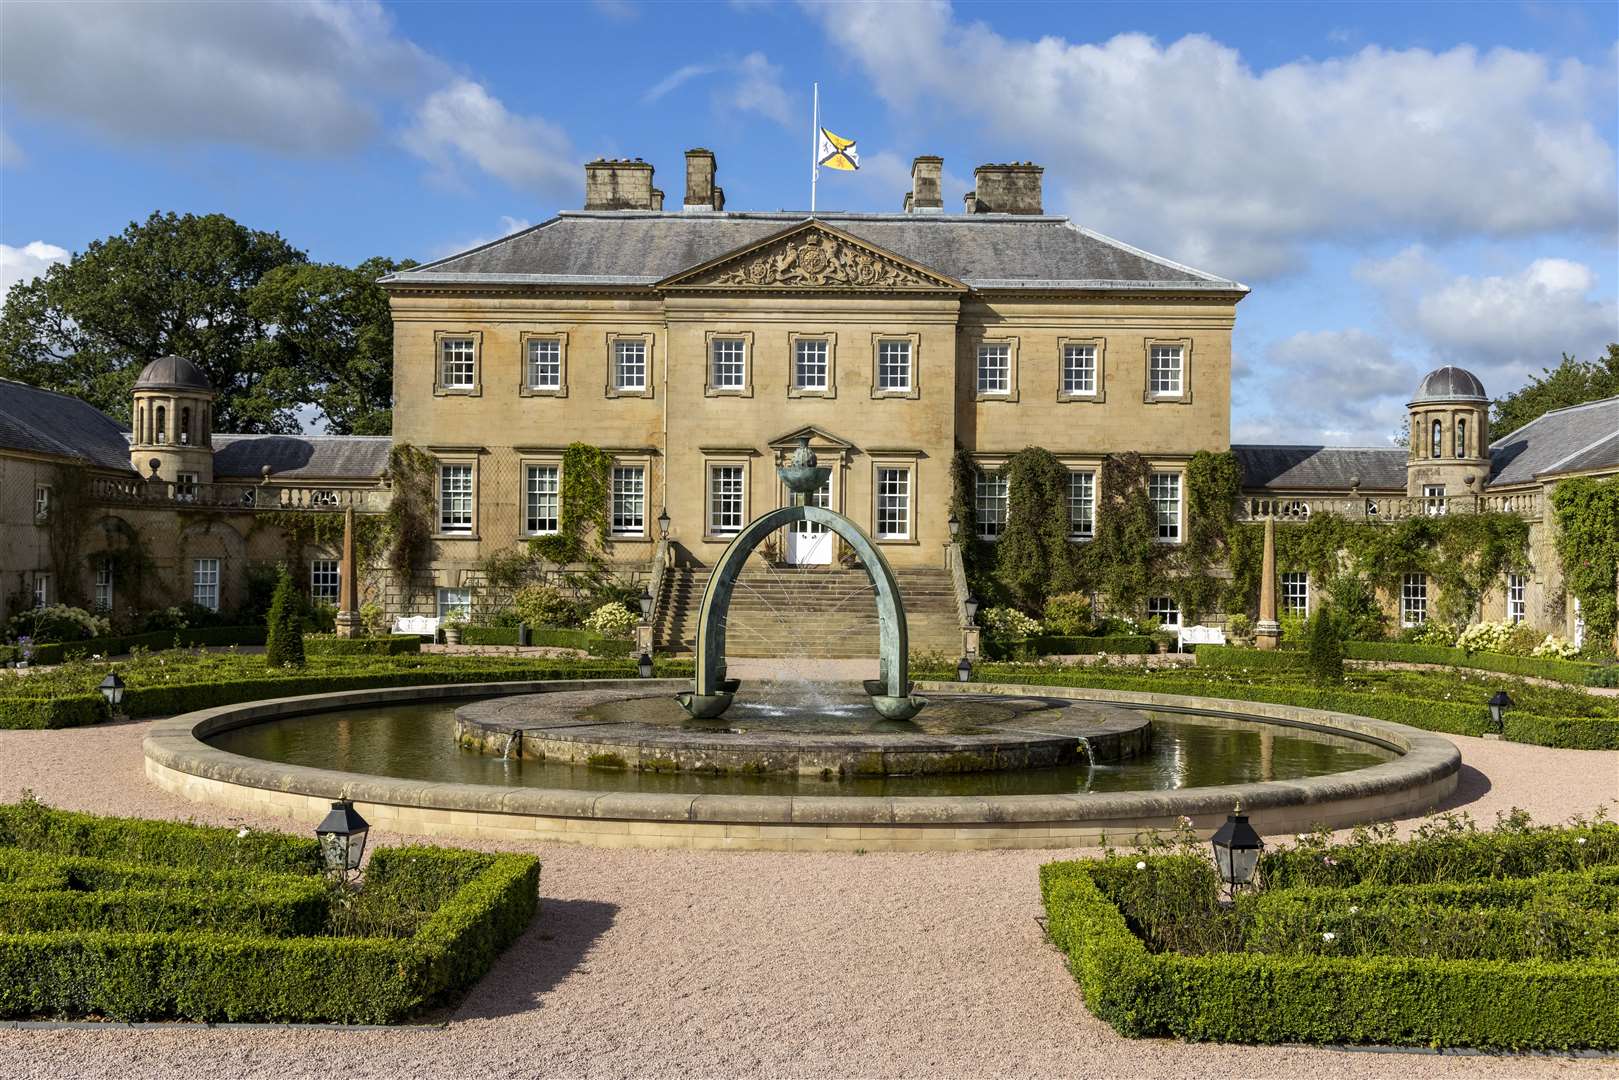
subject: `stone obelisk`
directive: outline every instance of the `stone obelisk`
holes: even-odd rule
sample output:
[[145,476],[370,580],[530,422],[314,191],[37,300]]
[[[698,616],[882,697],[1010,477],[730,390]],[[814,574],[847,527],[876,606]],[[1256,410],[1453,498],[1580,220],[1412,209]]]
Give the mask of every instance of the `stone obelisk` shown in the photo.
[[1271,650],[1277,648],[1280,636],[1280,627],[1277,618],[1276,595],[1277,580],[1275,554],[1275,520],[1273,516],[1267,516],[1264,523],[1264,532],[1259,609],[1259,617],[1255,627],[1255,646],[1260,649]]
[[340,568],[340,586],[339,609],[336,618],[336,632],[339,637],[350,638],[363,636],[364,629],[359,610],[359,593],[354,531],[355,520],[354,510],[351,505],[344,510],[344,527]]

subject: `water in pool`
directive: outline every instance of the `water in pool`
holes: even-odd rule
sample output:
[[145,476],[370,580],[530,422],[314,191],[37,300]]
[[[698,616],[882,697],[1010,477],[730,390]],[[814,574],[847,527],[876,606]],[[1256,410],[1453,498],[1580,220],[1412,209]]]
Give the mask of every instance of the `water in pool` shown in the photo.
[[1153,749],[1142,757],[1117,765],[1067,767],[1010,772],[824,780],[814,777],[715,776],[607,770],[534,761],[504,760],[458,747],[455,741],[455,709],[469,702],[457,701],[331,711],[247,726],[211,737],[210,744],[226,752],[283,763],[413,780],[588,790],[698,794],[901,796],[1025,795],[1173,789],[1299,778],[1350,771],[1394,759],[1395,752],[1359,739],[1270,724],[1148,711],[1154,726]]

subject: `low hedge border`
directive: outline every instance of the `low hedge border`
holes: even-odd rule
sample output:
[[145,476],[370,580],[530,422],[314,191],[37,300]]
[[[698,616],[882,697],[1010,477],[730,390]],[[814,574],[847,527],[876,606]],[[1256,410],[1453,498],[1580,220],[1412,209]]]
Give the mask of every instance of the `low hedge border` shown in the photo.
[[[95,656],[110,656],[124,654],[137,647],[156,652],[178,647],[217,647],[265,644],[267,630],[264,626],[212,627],[189,629],[153,631],[136,634],[93,638],[74,642],[33,644],[31,663],[45,665]],[[21,646],[0,644],[0,663],[23,660]]]
[[27,798],[15,804],[0,804],[0,847],[50,855],[119,862],[206,871],[242,870],[289,874],[315,874],[323,865],[318,842],[314,838],[251,830],[244,835],[238,830],[135,818],[109,817],[56,809]]
[[1040,882],[1051,939],[1065,954],[1090,1010],[1129,1037],[1167,1036],[1254,1043],[1367,1043],[1553,1050],[1619,1047],[1619,960],[1586,960],[1569,962],[1429,959],[1396,956],[1308,957],[1229,952],[1198,955],[1150,951],[1096,879],[1132,859],[1052,863],[1041,867]]
[[986,652],[993,659],[1028,659],[1059,655],[1133,654],[1152,653],[1156,644],[1151,637],[1143,635],[1083,636],[1041,634],[1018,641],[1008,642],[997,641],[986,636],[984,643]]
[[306,655],[403,655],[420,653],[422,641],[419,635],[393,635],[353,638],[318,635],[312,635],[304,637],[304,648]]
[[[262,678],[236,678],[222,682],[182,682],[153,686],[131,686],[126,690],[121,712],[132,718],[164,716],[263,699],[343,690],[450,683],[551,679],[629,678],[637,676],[634,665],[623,661],[537,661],[524,667],[479,665],[476,661],[458,659],[420,668],[335,673],[264,670]],[[99,724],[109,719],[108,706],[98,692],[45,696],[19,695],[0,698],[0,729],[55,729]],[[691,663],[659,661],[659,676],[690,675]]]
[[[631,656],[634,652],[634,640],[605,638],[585,630],[549,627],[530,628],[530,646],[580,649],[594,656],[613,658]],[[467,626],[462,631],[462,644],[493,646],[517,646],[519,642],[517,627],[493,627]]]
[[[367,872],[366,891],[375,889],[406,912],[424,915],[410,936],[269,936],[261,931],[222,933],[210,928],[152,932],[77,928],[0,934],[0,1017],[111,1017],[122,1020],[180,1018],[210,1021],[395,1022],[468,989],[531,922],[538,905],[539,861],[529,856],[418,848],[376,850]],[[232,830],[149,822],[188,832],[205,859],[237,834]],[[167,909],[156,899],[146,910],[157,923],[183,909],[189,894],[170,892]],[[128,836],[131,826],[114,818],[107,830],[86,829],[85,835],[105,846],[109,836]],[[85,916],[95,912],[95,893],[74,902]],[[49,817],[62,813],[33,805],[27,811]],[[320,877],[308,876],[308,887],[325,891]],[[302,929],[289,921],[276,928]]]
[[1470,652],[1457,648],[1388,642],[1366,642],[1350,641],[1344,643],[1346,659],[1426,664],[1468,668],[1539,678],[1579,685],[1589,685],[1592,677],[1606,665],[1552,658],[1524,657],[1485,652]]
[[[1070,668],[1057,671],[1001,669],[988,665],[975,671],[975,680],[1119,690],[1132,690],[1280,704],[1333,711],[1399,723],[1448,734],[1481,736],[1489,732],[1489,714],[1486,705],[1435,701],[1388,694],[1367,694],[1343,690],[1258,685],[1235,681],[1214,686],[1204,681],[1177,677],[1173,672],[1129,675]],[[1513,741],[1569,749],[1619,749],[1619,717],[1540,717],[1515,709],[1505,715],[1503,737]]]
[[1619,864],[1619,823],[1606,822],[1577,828],[1506,833],[1463,832],[1396,843],[1378,843],[1331,847],[1331,863],[1324,856],[1325,848],[1305,845],[1263,854],[1258,869],[1267,888],[1279,889],[1438,884],[1498,878],[1529,878],[1553,872],[1575,872]]
[[313,936],[322,932],[327,920],[330,892],[324,883],[313,878],[294,882],[256,882],[245,888],[121,888],[99,891],[21,889],[0,887],[0,934],[90,930],[140,932],[207,931],[280,937]]

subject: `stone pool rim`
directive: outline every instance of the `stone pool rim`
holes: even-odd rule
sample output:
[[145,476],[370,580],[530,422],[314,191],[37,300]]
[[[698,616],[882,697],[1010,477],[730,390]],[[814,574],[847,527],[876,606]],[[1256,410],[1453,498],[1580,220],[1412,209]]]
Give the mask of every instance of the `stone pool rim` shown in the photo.
[[[1004,683],[971,683],[974,693],[1046,696],[1276,724],[1360,738],[1401,752],[1394,760],[1342,773],[1300,779],[1140,792],[985,796],[820,796],[599,792],[410,780],[265,761],[219,750],[204,741],[219,732],[268,720],[346,708],[587,689],[672,692],[689,686],[689,679],[595,679],[446,684],[342,691],[215,707],[156,721],[144,739],[145,773],[156,786],[190,799],[272,816],[318,821],[334,798],[351,798],[375,827],[396,832],[481,839],[533,839],[615,846],[848,850],[929,850],[995,847],[1071,847],[1126,842],[1147,829],[1171,830],[1184,815],[1201,835],[1211,833],[1239,799],[1265,833],[1299,832],[1319,824],[1333,828],[1430,811],[1456,788],[1461,762],[1459,748],[1439,735],[1397,723],[1295,706],[1144,692]],[[961,690],[957,682],[924,682],[919,692]]]

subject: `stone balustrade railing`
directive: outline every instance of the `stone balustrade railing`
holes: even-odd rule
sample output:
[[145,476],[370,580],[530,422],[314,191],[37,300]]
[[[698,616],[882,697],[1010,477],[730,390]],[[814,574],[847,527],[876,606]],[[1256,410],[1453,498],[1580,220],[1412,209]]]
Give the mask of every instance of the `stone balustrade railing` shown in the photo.
[[1511,513],[1530,520],[1537,520],[1544,514],[1540,491],[1510,493],[1477,495],[1466,494],[1437,497],[1421,497],[1365,495],[1361,496],[1300,496],[1296,497],[1246,496],[1239,498],[1236,517],[1240,521],[1261,521],[1268,517],[1283,521],[1303,521],[1316,514],[1327,513],[1353,520],[1392,522],[1414,517],[1487,512]]
[[265,483],[186,483],[156,479],[98,478],[92,482],[91,499],[100,504],[241,511],[245,512],[284,510],[341,511],[352,506],[357,513],[378,513],[386,511],[391,493],[381,488],[361,489]]

